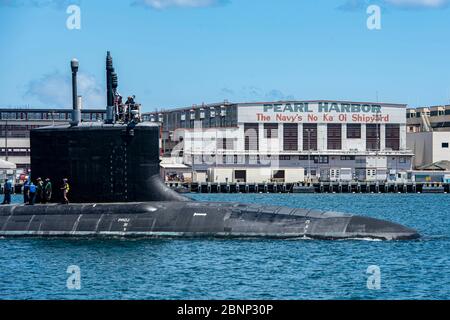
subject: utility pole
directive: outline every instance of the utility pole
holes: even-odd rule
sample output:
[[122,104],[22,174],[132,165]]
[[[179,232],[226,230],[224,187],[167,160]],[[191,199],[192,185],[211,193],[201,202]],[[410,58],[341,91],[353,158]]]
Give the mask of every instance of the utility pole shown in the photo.
[[192,148],[191,151],[191,183],[194,183],[194,158],[195,160]]
[[9,134],[8,125],[8,119],[6,119],[5,130],[5,159],[7,162],[9,158],[8,151],[8,132]]
[[308,179],[310,183],[311,181],[311,150],[311,146],[310,142],[311,138],[311,129],[308,129]]

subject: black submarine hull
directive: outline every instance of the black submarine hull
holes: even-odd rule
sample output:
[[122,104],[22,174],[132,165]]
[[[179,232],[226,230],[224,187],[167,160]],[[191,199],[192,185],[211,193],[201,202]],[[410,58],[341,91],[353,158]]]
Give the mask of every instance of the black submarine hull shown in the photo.
[[223,203],[177,202],[161,202],[154,202],[62,205],[54,204],[29,206],[25,205],[9,205],[0,207],[0,236],[5,237],[144,237],[152,238],[173,237],[266,238],[277,238],[281,239],[296,238],[327,239],[331,240],[344,239],[354,239],[407,240],[419,238],[417,231],[398,224],[371,218],[333,212],[277,207]]

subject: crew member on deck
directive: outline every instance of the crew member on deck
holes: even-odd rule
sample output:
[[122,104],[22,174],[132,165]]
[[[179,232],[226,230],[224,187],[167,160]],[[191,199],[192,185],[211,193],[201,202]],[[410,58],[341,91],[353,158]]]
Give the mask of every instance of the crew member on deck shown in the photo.
[[61,189],[63,192],[63,199],[64,197],[63,203],[65,204],[69,204],[68,195],[68,193],[70,189],[70,187],[68,183],[68,179],[66,178],[64,178],[63,181],[63,187]]
[[11,202],[12,185],[8,178],[5,179],[4,188],[4,200],[2,204],[10,204]]
[[52,184],[49,178],[46,178],[45,181],[44,192],[45,202],[49,202],[51,201],[52,193]]
[[24,183],[23,187],[23,191],[24,203],[27,204],[29,203],[29,190],[30,182],[29,177]]
[[29,200],[28,204],[30,205],[34,205],[35,203],[36,194],[37,188],[35,184],[31,181],[29,185]]
[[39,178],[35,181],[37,182],[36,187],[36,202],[39,203],[44,203],[44,184],[41,178]]

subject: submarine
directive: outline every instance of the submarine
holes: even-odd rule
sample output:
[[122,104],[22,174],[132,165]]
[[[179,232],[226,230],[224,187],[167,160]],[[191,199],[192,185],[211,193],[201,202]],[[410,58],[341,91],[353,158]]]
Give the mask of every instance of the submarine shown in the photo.
[[[102,122],[81,122],[81,106],[77,94],[77,75],[79,64],[75,59],[71,61],[73,110],[71,123],[32,129],[30,133],[31,147],[31,177],[51,178],[54,188],[52,203],[30,205],[18,204],[0,206],[0,237],[146,237],[150,238],[173,237],[248,238],[305,239],[325,239],[329,240],[352,239],[410,240],[420,238],[419,233],[415,230],[396,223],[367,217],[328,211],[251,204],[229,203],[197,202],[168,188],[160,178],[160,158],[159,149],[160,129],[159,124],[139,121],[139,112],[130,113],[126,120],[118,118],[118,111],[121,106],[118,97],[118,78],[113,66],[112,57],[108,51],[106,61],[106,78],[107,106],[106,119]],[[70,204],[61,204],[62,198],[58,183],[68,177],[70,185]]]

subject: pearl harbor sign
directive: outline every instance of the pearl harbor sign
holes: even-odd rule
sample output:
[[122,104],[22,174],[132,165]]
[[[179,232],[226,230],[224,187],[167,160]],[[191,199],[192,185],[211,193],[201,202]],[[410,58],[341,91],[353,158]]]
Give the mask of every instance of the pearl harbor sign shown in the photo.
[[274,122],[279,123],[406,123],[406,105],[400,104],[365,103],[357,102],[321,101],[298,101],[296,102],[291,102],[243,104],[238,104],[238,123]]

